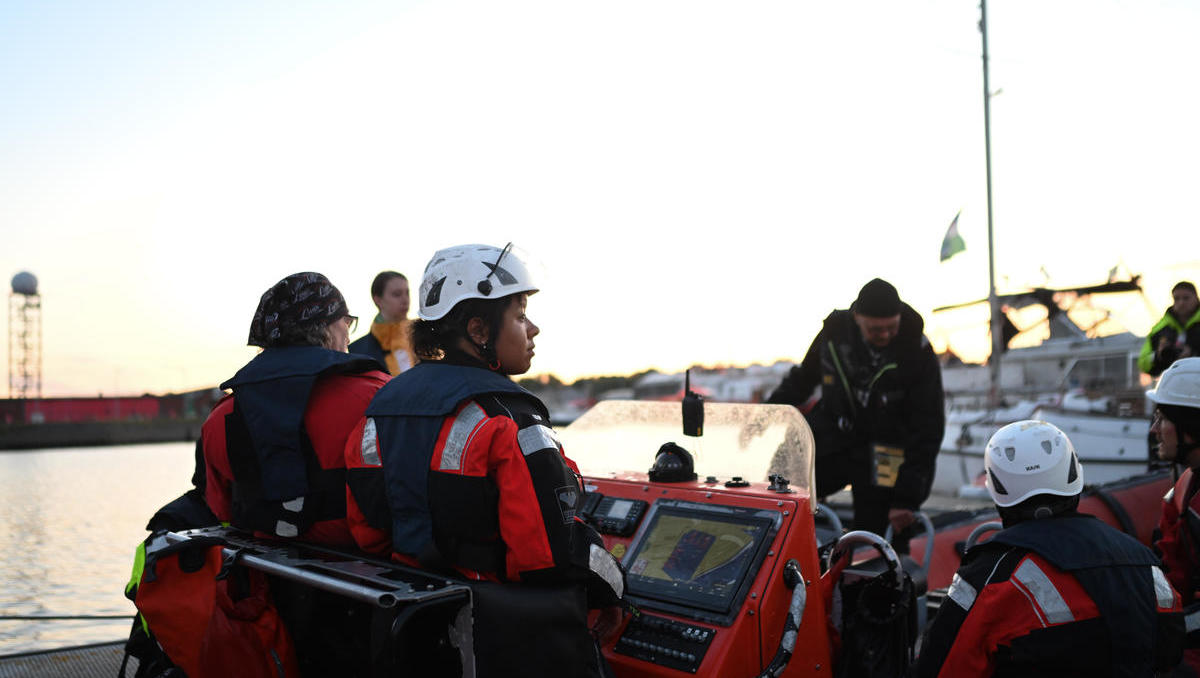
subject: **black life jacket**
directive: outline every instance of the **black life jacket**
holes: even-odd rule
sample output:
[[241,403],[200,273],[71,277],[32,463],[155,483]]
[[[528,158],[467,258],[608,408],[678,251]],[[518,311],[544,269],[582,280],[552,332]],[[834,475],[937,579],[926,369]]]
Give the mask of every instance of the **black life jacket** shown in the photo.
[[345,517],[345,468],[322,469],[304,427],[304,416],[313,387],[320,377],[337,374],[353,374],[386,369],[376,361],[362,355],[342,353],[316,346],[267,348],[220,387],[234,391],[234,409],[225,422],[227,455],[234,476],[232,506],[234,525],[284,537],[296,537],[316,522]]
[[[390,507],[393,551],[414,555],[420,555],[433,540],[428,498],[428,478],[431,460],[443,421],[463,401],[488,393],[512,394],[525,398],[548,420],[548,414],[539,399],[505,376],[481,368],[434,362],[423,362],[395,377],[379,390],[366,410],[366,416],[374,419],[380,444],[390,447],[382,451],[387,496]],[[410,451],[404,455],[390,448],[401,446]]]
[[984,545],[991,547],[1006,545],[1034,552],[1059,569],[1072,574],[1092,599],[1107,626],[1115,675],[1152,675],[1152,656],[1146,649],[1155,647],[1157,620],[1155,585],[1151,568],[1159,564],[1151,549],[1090,515],[1074,514],[1039,520],[1026,521],[1000,531]]

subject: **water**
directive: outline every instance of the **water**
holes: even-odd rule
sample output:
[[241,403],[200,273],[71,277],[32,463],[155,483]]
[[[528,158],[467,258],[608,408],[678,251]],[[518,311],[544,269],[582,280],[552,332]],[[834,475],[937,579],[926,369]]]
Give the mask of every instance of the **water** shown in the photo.
[[194,460],[194,443],[173,443],[27,451],[0,453],[0,655],[127,638],[132,621],[12,621],[4,618],[19,615],[134,615],[134,605],[122,595],[129,576],[135,547],[148,534],[143,528],[155,510],[189,489]]

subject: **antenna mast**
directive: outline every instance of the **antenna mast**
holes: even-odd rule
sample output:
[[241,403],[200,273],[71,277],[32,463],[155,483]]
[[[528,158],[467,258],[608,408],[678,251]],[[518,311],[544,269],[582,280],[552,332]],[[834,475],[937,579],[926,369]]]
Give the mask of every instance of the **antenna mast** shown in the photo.
[[981,0],[981,19],[979,24],[982,37],[982,50],[984,111],[988,240],[989,292],[991,351],[989,358],[989,405],[995,409],[999,403],[1000,362],[1004,348],[1001,315],[995,284],[995,271],[993,241],[993,220],[990,133],[990,87],[989,83],[986,0]]

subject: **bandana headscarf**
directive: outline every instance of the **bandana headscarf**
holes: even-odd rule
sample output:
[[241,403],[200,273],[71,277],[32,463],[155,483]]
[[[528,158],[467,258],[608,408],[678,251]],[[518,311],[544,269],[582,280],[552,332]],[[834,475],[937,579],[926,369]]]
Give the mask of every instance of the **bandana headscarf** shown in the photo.
[[263,294],[254,315],[249,332],[248,345],[266,348],[274,343],[287,329],[309,325],[325,325],[330,321],[348,314],[348,308],[342,294],[324,275],[313,272],[303,272],[291,275],[279,281]]

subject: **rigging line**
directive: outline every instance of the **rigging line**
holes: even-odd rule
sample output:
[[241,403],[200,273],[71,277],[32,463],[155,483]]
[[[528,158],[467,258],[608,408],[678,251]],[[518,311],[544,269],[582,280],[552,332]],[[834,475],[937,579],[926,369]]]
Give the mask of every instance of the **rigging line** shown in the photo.
[[125,614],[123,615],[0,615],[0,621],[32,621],[55,620],[131,620],[135,616],[131,614]]

